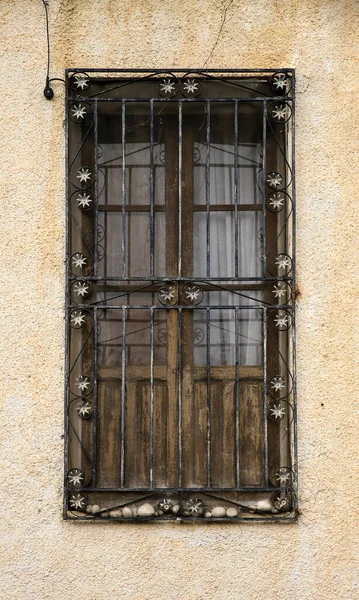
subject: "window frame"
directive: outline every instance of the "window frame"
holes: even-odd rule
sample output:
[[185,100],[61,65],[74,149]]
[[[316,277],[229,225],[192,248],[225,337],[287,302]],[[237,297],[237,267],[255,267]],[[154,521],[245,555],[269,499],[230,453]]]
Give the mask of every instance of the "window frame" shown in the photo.
[[[248,506],[234,518],[225,516],[206,519],[201,515],[187,515],[183,513],[166,515],[156,515],[156,520],[198,520],[208,522],[224,521],[229,522],[254,520],[267,521],[291,521],[297,518],[297,458],[297,443],[296,439],[297,425],[296,402],[295,347],[295,193],[294,126],[294,105],[295,71],[287,68],[274,70],[266,69],[243,70],[233,69],[228,70],[192,69],[153,70],[97,69],[66,69],[66,117],[67,175],[67,200],[70,207],[74,191],[71,187],[71,157],[69,153],[69,110],[74,104],[89,101],[88,94],[74,94],[73,83],[75,77],[83,73],[93,82],[97,78],[110,83],[113,79],[125,77],[129,79],[154,78],[160,82],[163,78],[182,78],[195,77],[199,80],[209,78],[224,80],[231,77],[244,78],[248,81],[260,77],[269,78],[284,73],[291,81],[291,89],[285,95],[275,94],[263,100],[263,142],[266,147],[265,134],[267,127],[269,104],[276,101],[291,105],[291,134],[289,140],[291,147],[292,163],[290,167],[291,177],[291,245],[293,252],[291,257],[292,267],[290,276],[273,276],[270,280],[289,282],[292,292],[290,303],[290,309],[292,317],[292,334],[289,342],[293,356],[291,379],[292,383],[291,420],[291,439],[290,443],[291,463],[289,468],[292,473],[291,485],[273,487],[280,495],[277,505],[279,508],[270,513],[267,508],[262,510],[256,505]],[[70,494],[83,494],[83,487],[69,488],[68,442],[69,420],[68,416],[69,400],[69,386],[68,382],[70,353],[69,348],[70,315],[73,308],[71,297],[72,274],[69,265],[73,254],[70,245],[70,226],[67,224],[67,260],[66,311],[69,316],[66,323],[66,340],[65,429],[64,518],[70,520],[112,520],[130,520],[124,516],[111,517],[106,509],[90,515],[82,511],[70,510],[69,501]],[[267,199],[268,193],[266,163],[266,153],[264,151],[262,183],[264,192],[262,206],[264,228],[266,232],[266,221],[268,213]],[[98,126],[96,109],[94,120],[94,132],[95,172],[98,163]],[[94,251],[96,262],[98,243],[98,213],[96,209],[94,223]],[[282,310],[270,305],[265,309],[266,319],[275,311]],[[265,401],[267,402],[268,383],[265,374],[263,380]],[[254,97],[244,98],[238,96],[232,100],[254,102]],[[95,173],[95,196],[99,198],[98,179]],[[285,510],[285,497],[288,497],[290,510]],[[132,515],[138,522],[152,517],[140,517]],[[69,225],[71,218],[71,209],[68,207],[67,220]],[[90,101],[97,107],[98,96]],[[220,488],[214,488],[214,492],[220,493]],[[151,215],[155,211],[151,203]],[[259,487],[258,491],[259,503],[261,490]],[[266,248],[266,235],[264,235],[264,245]],[[111,93],[111,84],[106,90]],[[188,281],[198,279],[187,277]],[[280,507],[281,497],[284,504]],[[238,204],[234,210],[238,212]],[[94,380],[94,388],[98,382]],[[238,508],[242,506],[237,502]],[[86,310],[85,304],[82,308]]]

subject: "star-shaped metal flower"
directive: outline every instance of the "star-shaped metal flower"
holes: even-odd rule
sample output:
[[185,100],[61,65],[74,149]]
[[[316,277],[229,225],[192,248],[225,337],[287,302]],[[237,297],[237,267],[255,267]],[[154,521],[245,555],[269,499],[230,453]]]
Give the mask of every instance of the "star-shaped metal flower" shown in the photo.
[[70,322],[71,326],[75,329],[79,329],[85,324],[86,318],[85,314],[80,310],[75,310],[71,312]]
[[278,375],[271,378],[270,381],[271,390],[275,392],[279,392],[280,390],[285,388],[285,381],[283,377]]
[[74,292],[80,297],[86,297],[89,295],[90,291],[90,286],[85,282],[76,282],[74,286]]
[[271,84],[274,89],[278,91],[288,91],[290,88],[290,81],[286,73],[277,73],[273,75]]
[[72,117],[73,119],[77,119],[77,121],[80,121],[84,119],[86,114],[86,107],[81,104],[75,105],[75,104],[71,107]]
[[286,297],[288,289],[285,283],[283,282],[279,282],[278,284],[274,284],[272,292],[273,296],[278,299],[281,299]]
[[175,288],[171,286],[170,287],[159,290],[159,295],[160,299],[166,303],[170,303],[175,297]]
[[92,173],[90,169],[86,167],[81,167],[78,171],[77,179],[79,179],[80,183],[86,183],[90,181],[91,179]]
[[166,499],[162,499],[158,504],[158,509],[162,510],[163,512],[167,513],[172,511],[172,502],[168,499],[164,498]]
[[288,315],[284,313],[279,313],[274,317],[274,322],[276,326],[279,330],[283,330],[288,329],[289,325],[290,327],[289,315]]
[[266,178],[267,184],[268,186],[274,189],[278,188],[282,185],[283,181],[283,178],[281,174],[277,172],[271,172],[267,174],[267,180]]
[[86,506],[86,497],[82,494],[78,492],[79,493],[74,493],[70,495],[69,502],[70,508],[77,510],[83,510]]
[[275,106],[272,111],[272,117],[274,121],[279,123],[283,123],[287,122],[290,118],[291,114],[291,110],[289,106],[288,105],[283,103],[284,104],[275,105]]
[[198,95],[199,89],[199,83],[193,79],[186,79],[182,84],[181,88],[184,93],[188,95]]
[[175,94],[176,90],[176,82],[173,80],[169,79],[165,79],[159,84],[159,88],[161,95],[166,96],[171,96]]
[[285,198],[283,193],[281,192],[272,192],[268,197],[268,201],[267,205],[269,209],[273,212],[280,212],[284,206],[284,202]]
[[203,297],[203,292],[198,286],[190,284],[186,284],[183,289],[184,297],[186,303],[189,304],[197,305],[198,304],[202,301]]
[[79,208],[84,210],[88,209],[92,207],[93,201],[90,195],[84,192],[79,194],[78,195],[76,199],[77,203],[77,204]]
[[285,414],[285,408],[283,407],[279,404],[277,405],[273,403],[270,407],[269,410],[269,416],[274,420],[281,420],[284,418]]
[[72,265],[74,268],[78,268],[82,269],[85,265],[86,267],[87,259],[82,253],[75,253],[72,257]]
[[78,404],[77,407],[77,412],[79,417],[84,419],[89,418],[92,414],[93,412],[91,403],[83,401],[83,402]]
[[74,77],[73,85],[79,89],[84,90],[89,88],[90,86],[89,78],[84,74],[76,74]]
[[86,376],[82,375],[77,378],[76,379],[76,385],[78,389],[81,393],[89,391],[91,386],[91,379]]
[[84,479],[84,475],[82,471],[78,468],[74,468],[69,471],[67,476],[68,484],[70,487],[78,489],[82,487],[82,483]]
[[280,254],[276,256],[275,265],[277,265],[279,271],[280,270],[289,271],[291,267],[292,261],[291,263],[291,259],[288,255],[284,254]]
[[280,467],[276,472],[275,477],[276,483],[280,486],[287,486],[291,484],[293,477],[292,472],[289,468],[285,467]]
[[186,504],[186,512],[194,516],[201,515],[203,512],[203,503],[200,499],[196,498],[197,499],[190,499]]

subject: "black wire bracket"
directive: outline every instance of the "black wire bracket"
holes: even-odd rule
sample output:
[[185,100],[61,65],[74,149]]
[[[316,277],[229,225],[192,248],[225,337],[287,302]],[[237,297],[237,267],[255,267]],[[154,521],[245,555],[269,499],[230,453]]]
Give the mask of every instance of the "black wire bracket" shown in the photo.
[[46,84],[43,92],[46,99],[51,100],[54,96],[54,92],[50,84],[53,81],[61,81],[65,83],[64,79],[58,78],[51,78],[51,80],[49,76],[50,68],[50,48],[49,27],[48,10],[49,4],[49,0],[42,0],[45,9],[46,21],[47,43],[47,65]]

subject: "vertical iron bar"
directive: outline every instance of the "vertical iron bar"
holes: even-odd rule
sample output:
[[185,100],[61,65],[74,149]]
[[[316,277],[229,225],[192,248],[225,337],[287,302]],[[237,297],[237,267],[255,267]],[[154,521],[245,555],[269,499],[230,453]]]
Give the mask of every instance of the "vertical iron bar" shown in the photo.
[[[98,417],[98,397],[97,376],[98,356],[97,358],[98,340],[98,311],[97,307],[94,307],[93,321],[94,341],[94,365],[93,388],[94,399],[93,408],[93,450],[92,473],[92,486],[96,488],[97,482],[97,439]],[[96,211],[97,213],[97,206]]]
[[122,378],[121,401],[121,453],[120,476],[120,486],[124,488],[125,472],[125,436],[126,428],[125,424],[126,414],[126,306],[122,306]]
[[154,309],[152,306],[150,309],[150,488],[153,489],[153,438],[154,434],[153,429],[154,398]]
[[152,98],[150,101],[150,276],[153,277],[154,275],[154,249],[155,233],[154,229],[155,225],[154,220],[154,179],[153,168],[154,158],[153,154],[154,146],[153,148],[154,136],[154,101]]
[[98,208],[99,198],[98,167],[98,102],[95,98],[94,105],[94,151],[95,173],[95,214],[94,237],[94,277],[98,276]]
[[[298,488],[297,455],[297,415],[296,392],[297,387],[296,376],[296,319],[295,298],[295,294],[293,294],[292,303],[292,359],[291,366],[292,370],[293,400],[293,450],[294,454],[293,459],[293,469],[295,476],[295,480],[296,492]],[[292,196],[293,200],[292,213],[292,267],[293,291],[296,291],[296,206],[295,183],[295,74],[293,71],[292,78],[292,137]]]
[[[65,374],[64,391],[64,478],[63,482],[65,491],[67,482],[66,478],[68,471],[68,421],[69,399],[69,372],[70,350],[70,330],[69,323],[70,319],[69,298],[69,284],[70,270],[69,265],[70,243],[70,201],[69,178],[69,121],[68,84],[68,78],[65,85],[66,89],[65,94],[66,141],[66,155],[65,159],[66,169],[66,211],[67,215],[66,224],[66,255],[65,253],[66,266],[65,314],[66,316],[65,325],[65,336],[66,341],[65,352],[65,366],[64,370]],[[63,503],[63,515],[66,519],[68,498],[64,492]]]
[[239,487],[240,483],[240,467],[239,444],[239,419],[240,415],[239,400],[239,312],[240,308],[235,308],[235,437],[236,459],[236,486]]
[[211,399],[210,376],[210,308],[206,308],[206,324],[207,346],[207,354],[206,358],[207,368],[207,441],[207,486],[211,488]]
[[234,112],[235,110],[234,118],[234,208],[235,230],[235,277],[239,277],[239,235],[238,212],[238,102],[239,101],[235,100],[234,105]]
[[183,107],[181,99],[178,102],[178,170],[178,276],[181,277],[182,273],[182,130],[183,120],[182,109]]
[[263,168],[262,177],[262,255],[263,269],[262,274],[264,278],[267,273],[267,261],[266,254],[267,250],[266,245],[266,241],[267,237],[266,232],[266,179],[267,175],[266,172],[267,168],[266,151],[266,147],[267,141],[266,137],[267,129],[267,103],[264,99],[263,104],[263,151],[262,164]]
[[126,100],[122,98],[122,277],[127,277],[126,260],[126,195],[126,132],[125,128],[126,112]]
[[206,102],[206,110],[207,114],[206,119],[206,276],[210,278],[210,102],[208,99]]
[[265,478],[265,487],[268,487],[269,483],[268,460],[268,446],[267,405],[267,338],[268,316],[267,307],[262,307],[263,315],[263,408],[264,430],[264,456]]
[[178,308],[179,333],[178,340],[178,487],[182,487],[182,342],[182,308]]

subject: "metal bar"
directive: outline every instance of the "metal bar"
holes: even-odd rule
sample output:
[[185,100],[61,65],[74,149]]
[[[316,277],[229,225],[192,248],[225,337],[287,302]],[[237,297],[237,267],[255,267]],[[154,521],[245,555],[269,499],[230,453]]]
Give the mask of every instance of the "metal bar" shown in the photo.
[[111,72],[114,73],[155,73],[163,74],[178,73],[213,73],[213,72],[222,74],[227,73],[275,73],[279,71],[283,71],[295,74],[295,69],[291,67],[291,68],[282,67],[281,69],[267,69],[263,68],[243,69],[236,69],[232,68],[224,69],[209,69],[200,67],[198,68],[171,68],[167,69],[165,68],[155,69],[133,68],[129,69],[113,68],[68,68],[65,70],[65,74],[74,73],[107,73]]
[[[69,164],[70,160],[69,153],[69,121],[68,110],[65,110],[65,114],[66,153],[65,158],[66,172],[65,176],[66,184],[66,249],[65,253],[66,269],[65,298],[65,335],[66,345],[65,343],[64,370],[65,375],[64,384],[64,466],[63,483],[65,491],[67,482],[68,464],[68,417],[69,395],[69,371],[70,349],[70,329],[69,325],[70,317],[69,303],[70,295],[69,283],[70,269],[69,264],[70,242],[70,199]],[[67,495],[64,493],[63,504],[63,515],[66,516],[68,503]],[[66,83],[65,90],[66,98],[64,103],[67,108],[68,94],[68,83]]]
[[271,486],[269,487],[259,486],[255,487],[251,486],[219,487],[184,487],[178,486],[180,487],[154,487],[150,489],[147,487],[133,487],[129,488],[113,487],[109,488],[103,487],[99,488],[87,487],[83,489],[87,492],[149,492],[153,493],[160,492],[182,492],[186,493],[203,492],[208,492],[215,493],[216,491],[221,492],[236,492],[255,493],[259,492],[266,493],[264,492],[271,493],[277,491],[283,491],[283,487],[275,487]]
[[97,374],[98,358],[97,354],[98,344],[98,309],[94,308],[93,320],[94,332],[94,364],[93,387],[94,400],[93,405],[93,448],[92,471],[92,484],[95,488],[97,479],[97,440],[98,418],[98,389]]
[[211,118],[210,107],[210,101],[207,101],[206,104],[206,271],[207,277],[210,277],[210,204],[211,200],[210,193],[210,122]]
[[153,151],[154,149],[154,102],[152,98],[150,101],[150,274],[152,278],[154,275],[154,246],[155,234],[154,211],[154,171],[153,173],[154,155]]
[[[175,281],[198,281],[196,282],[205,281],[233,281],[239,282],[242,281],[251,281],[255,282],[262,281],[277,281],[278,277],[273,276],[261,277],[263,276],[253,277],[240,277],[236,278],[230,277],[213,277],[209,278],[207,277],[203,278],[199,277],[168,277],[160,279],[157,277],[152,278],[148,277],[137,277],[133,276],[129,277],[97,277],[90,276],[86,277],[81,277],[81,280],[96,281],[138,281],[142,282],[147,281],[153,281],[159,283]],[[280,277],[281,280],[286,281],[293,281],[293,276],[286,276],[284,277]],[[72,280],[78,279],[74,276],[70,275],[69,279]]]
[[263,405],[264,447],[264,454],[265,484],[268,488],[269,482],[268,455],[268,429],[267,402],[267,336],[268,318],[267,309],[263,307],[263,374],[264,372],[263,381]]
[[[131,103],[136,102],[153,100],[156,102],[162,102],[169,103],[173,102],[190,103],[196,103],[204,101],[203,97],[191,98],[181,98],[180,100],[177,98],[165,98],[158,96],[159,97],[138,98],[126,98],[126,103]],[[235,100],[239,103],[257,102],[262,103],[267,101],[272,102],[283,102],[283,96],[257,97],[250,98],[248,97],[235,97]],[[76,101],[85,101],[89,103],[98,100],[98,102],[122,102],[122,97],[110,97],[90,98],[86,96],[81,97],[76,95]],[[226,98],[206,98],[212,103],[226,103],[233,102],[234,96]],[[294,99],[290,96],[286,96],[285,101],[291,101]]]
[[122,276],[126,277],[127,273],[126,268],[126,217],[126,151],[126,131],[125,127],[126,121],[126,101],[124,98],[122,101]]
[[178,308],[179,333],[178,340],[178,486],[181,487],[182,483],[182,333],[183,329],[182,324],[182,308]]
[[99,197],[98,168],[98,103],[95,99],[94,108],[94,151],[95,173],[95,215],[94,222],[95,220],[94,233],[94,275],[97,276],[98,274],[98,211],[97,209]]
[[264,101],[263,108],[263,155],[262,162],[263,160],[262,183],[262,254],[261,258],[263,262],[262,261],[263,276],[265,276],[267,271],[266,244],[267,237],[266,232],[266,175],[267,166],[266,155],[266,146],[267,142],[266,135],[267,109],[267,103]]
[[182,105],[182,99],[178,103],[178,275],[181,276],[182,272],[182,128],[183,124]]
[[[296,359],[296,318],[295,295],[293,295],[292,304],[293,304],[292,321],[292,375],[293,397],[293,456],[292,458],[295,477],[295,487],[296,493],[298,488],[298,477],[297,460],[298,454],[297,439],[297,404],[296,400],[297,396]],[[293,201],[292,216],[292,262],[293,284],[293,290],[296,290],[296,198],[295,175],[295,75],[293,72],[292,85],[293,95],[292,112],[292,174],[292,197]]]
[[[259,212],[263,210],[261,204],[244,204],[235,206],[230,204],[227,205],[223,204],[212,204],[209,208],[210,212],[224,212],[255,211]],[[101,212],[122,212],[122,206],[118,205],[99,205],[98,210]],[[126,205],[126,212],[140,212],[147,213],[150,209],[145,205]],[[207,205],[193,205],[193,212],[203,212],[207,211]],[[166,212],[166,207],[163,205],[154,205],[154,212]]]
[[240,417],[239,394],[239,316],[238,314],[240,309],[236,308],[235,311],[235,366],[236,370],[235,375],[235,437],[236,459],[236,486],[239,487],[240,483],[240,466],[239,443],[239,433]]
[[[156,305],[143,305],[126,305],[128,308],[168,310],[174,309],[172,305],[164,305],[160,306]],[[105,303],[98,303],[95,308],[109,309],[107,310],[116,309],[122,309],[123,304],[115,305],[108,305]],[[211,304],[211,309],[234,309],[239,307],[236,305]],[[271,305],[272,309],[280,310],[284,309],[290,311],[293,307],[290,305]],[[253,305],[241,305],[240,310],[248,309],[257,310],[263,306],[258,306],[251,304]],[[185,305],[186,310],[202,310],[205,308],[202,306]],[[86,305],[75,304],[70,306],[70,308],[81,308],[85,309],[90,308]]]
[[153,486],[153,459],[154,433],[153,429],[154,403],[154,309],[153,306],[150,310],[150,463],[149,470],[150,488],[154,487]]
[[211,485],[211,383],[210,378],[211,374],[210,369],[210,308],[206,308],[206,320],[207,348],[206,352],[207,374],[207,442],[206,440],[207,448],[207,484],[210,489]]
[[126,306],[122,306],[122,379],[121,402],[121,452],[120,475],[120,483],[122,489],[124,487],[125,473],[125,452],[126,414]]
[[235,235],[235,277],[238,277],[239,273],[239,244],[238,209],[238,103],[236,100],[234,103],[234,203]]

